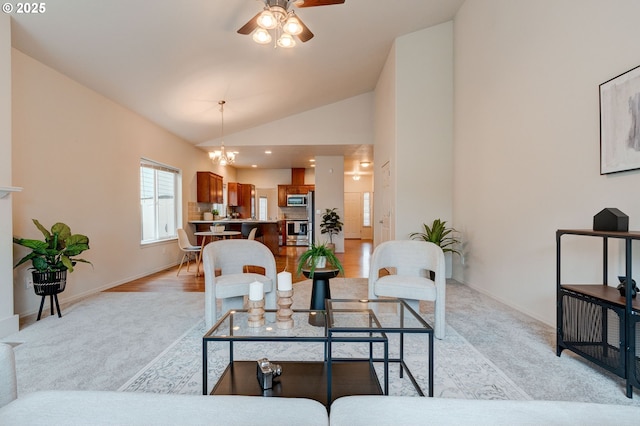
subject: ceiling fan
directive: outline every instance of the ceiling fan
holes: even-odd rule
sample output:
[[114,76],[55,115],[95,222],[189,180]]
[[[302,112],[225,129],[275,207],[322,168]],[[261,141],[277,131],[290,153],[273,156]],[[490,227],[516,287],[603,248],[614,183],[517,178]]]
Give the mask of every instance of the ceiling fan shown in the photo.
[[254,32],[253,40],[261,44],[266,44],[272,42],[272,37],[268,30],[276,29],[277,45],[281,47],[292,47],[296,44],[292,36],[296,36],[301,42],[306,42],[315,36],[296,14],[293,10],[289,10],[291,3],[300,8],[312,7],[338,4],[342,4],[346,0],[263,0],[265,5],[263,10],[256,15],[237,31],[239,34],[248,35]]

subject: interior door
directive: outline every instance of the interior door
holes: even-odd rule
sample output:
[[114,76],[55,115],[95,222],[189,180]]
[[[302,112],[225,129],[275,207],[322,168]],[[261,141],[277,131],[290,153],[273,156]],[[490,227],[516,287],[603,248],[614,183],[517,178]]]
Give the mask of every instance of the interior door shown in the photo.
[[391,176],[390,163],[388,160],[381,168],[381,178],[382,188],[380,192],[381,194],[381,218],[379,219],[380,231],[380,241],[375,242],[378,244],[387,241],[391,239]]
[[362,197],[360,192],[344,192],[344,210],[345,214],[343,231],[345,239],[361,239],[362,209]]

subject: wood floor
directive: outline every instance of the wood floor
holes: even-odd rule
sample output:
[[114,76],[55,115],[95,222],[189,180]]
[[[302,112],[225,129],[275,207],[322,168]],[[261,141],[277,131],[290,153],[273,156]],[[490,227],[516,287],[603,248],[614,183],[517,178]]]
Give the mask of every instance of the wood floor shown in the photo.
[[[193,263],[188,273],[185,266],[177,277],[177,267],[172,268],[120,285],[105,291],[113,292],[204,292],[204,279],[203,275],[196,277]],[[371,240],[345,240],[345,253],[338,253],[337,256],[343,265],[346,277],[367,277],[369,272],[369,263],[373,245]],[[288,247],[280,247],[280,251],[276,258],[276,267],[278,272],[286,270],[292,273],[293,283],[307,279],[295,274],[297,259],[306,249],[305,247]]]

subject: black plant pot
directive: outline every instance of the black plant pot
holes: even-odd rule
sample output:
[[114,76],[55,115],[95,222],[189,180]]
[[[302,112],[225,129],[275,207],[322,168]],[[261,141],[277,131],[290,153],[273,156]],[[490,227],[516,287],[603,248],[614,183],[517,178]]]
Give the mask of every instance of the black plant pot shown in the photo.
[[47,272],[32,271],[33,285],[36,295],[42,296],[39,310],[37,320],[40,320],[46,296],[50,296],[51,315],[54,315],[54,302],[57,309],[58,317],[61,318],[61,313],[57,296],[60,293],[65,290],[66,284],[67,269],[63,270]]
[[66,284],[67,269],[64,270],[47,272],[32,271],[34,290],[36,294],[40,296],[55,295],[64,291]]

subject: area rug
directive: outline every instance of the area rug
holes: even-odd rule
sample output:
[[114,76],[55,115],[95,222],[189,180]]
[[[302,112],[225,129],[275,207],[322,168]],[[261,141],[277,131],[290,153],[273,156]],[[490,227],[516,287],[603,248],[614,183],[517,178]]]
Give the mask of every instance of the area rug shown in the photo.
[[[531,398],[451,327],[447,326],[445,340],[434,339],[434,395],[438,397],[473,399],[501,399],[524,400]],[[206,331],[204,321],[200,321],[122,386],[119,391],[189,394],[202,394],[202,337]],[[323,349],[321,344],[311,343],[272,342],[268,343],[235,343],[235,360],[255,360],[266,356],[273,360],[289,360],[310,361],[322,359]],[[405,340],[405,359],[420,386],[426,391],[428,387],[427,340],[424,335],[406,335]],[[337,278],[331,281],[332,298],[366,298],[366,279]],[[228,362],[228,344],[209,344],[208,354],[209,362],[208,382],[209,390],[221,375]],[[397,364],[391,363],[390,368],[390,395],[414,396],[418,394],[407,377],[400,378]],[[294,284],[294,308],[308,308],[312,283],[308,280]],[[334,357],[361,357],[367,353],[367,345],[346,343],[334,347]],[[433,306],[427,302],[421,309],[421,314],[429,323]],[[397,355],[397,336],[390,335],[390,356]],[[375,366],[379,377],[383,377],[382,364]]]

